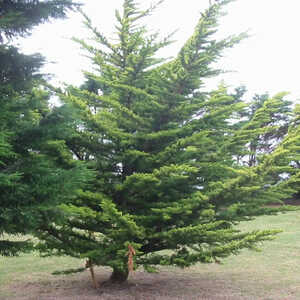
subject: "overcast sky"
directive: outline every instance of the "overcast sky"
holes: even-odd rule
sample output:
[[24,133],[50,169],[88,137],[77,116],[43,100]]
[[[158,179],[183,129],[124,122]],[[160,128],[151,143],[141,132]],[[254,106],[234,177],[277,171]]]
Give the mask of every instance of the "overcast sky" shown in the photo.
[[[269,91],[272,94],[282,91],[291,92],[290,98],[295,101],[300,98],[300,38],[299,34],[300,24],[300,0],[238,0],[227,6],[228,15],[222,19],[219,36],[225,36],[248,30],[251,36],[233,49],[226,51],[225,56],[219,63],[222,69],[231,70],[236,72],[220,76],[215,83],[224,78],[226,84],[234,87],[242,84],[246,85],[251,94]],[[86,33],[81,23],[82,17],[78,14],[71,14],[69,19],[39,26],[30,37],[21,42],[23,48],[26,53],[41,52],[51,62],[56,62],[47,65],[46,71],[55,75],[56,80],[74,84],[82,84],[81,70],[89,68],[87,61],[81,56],[83,53],[74,42],[70,41],[70,37],[85,37]],[[180,47],[191,34],[200,14],[208,5],[208,0],[167,0],[158,8],[154,15],[148,18],[146,22],[151,30],[159,30],[162,36],[178,29],[175,37],[177,41],[161,54],[168,56],[174,56]],[[90,17],[99,30],[110,37],[114,31],[114,10],[122,6],[123,0],[85,0],[83,9]],[[154,1],[148,0],[141,0],[142,5],[146,6]]]

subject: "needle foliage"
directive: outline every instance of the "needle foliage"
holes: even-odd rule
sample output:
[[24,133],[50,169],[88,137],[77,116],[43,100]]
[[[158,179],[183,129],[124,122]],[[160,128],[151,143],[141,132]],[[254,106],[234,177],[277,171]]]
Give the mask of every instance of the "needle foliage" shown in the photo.
[[0,212],[0,255],[15,255],[22,251],[31,249],[32,244],[28,241],[19,242],[15,240],[10,240],[10,235],[29,234],[42,224],[56,220],[60,218],[61,213],[57,207],[61,202],[65,203],[69,198],[73,197],[75,190],[84,184],[89,177],[84,166],[73,159],[63,140],[57,139],[55,133],[60,129],[55,127],[55,120],[53,116],[51,126],[46,127],[47,121],[53,115],[49,107],[50,93],[41,87],[44,82],[40,69],[44,62],[43,58],[40,54],[24,55],[8,41],[30,32],[33,27],[51,18],[59,18],[64,17],[67,10],[73,7],[69,1],[16,1],[0,0],[0,107]]
[[223,51],[239,43],[246,35],[235,35],[219,40],[215,38],[218,20],[225,5],[232,1],[218,1],[202,13],[193,33],[173,59],[165,60],[158,58],[158,51],[169,44],[169,38],[159,39],[159,34],[148,32],[142,22],[143,18],[152,13],[155,6],[142,11],[134,0],[124,0],[122,12],[116,11],[116,37],[111,41],[92,25],[91,20],[85,15],[86,24],[93,36],[93,42],[75,39],[88,53],[94,65],[94,71],[85,73],[87,81],[79,88],[70,86],[60,97],[64,105],[57,110],[63,117],[66,128],[60,135],[73,155],[96,171],[96,179],[74,199],[62,207],[67,217],[61,224],[45,224],[38,235],[42,240],[39,246],[43,253],[87,258],[90,264],[111,267],[113,271],[111,280],[121,282],[127,279],[129,269],[141,266],[152,272],[160,265],[187,267],[199,262],[205,263],[218,261],[245,248],[256,248],[258,243],[272,238],[277,231],[267,230],[248,232],[241,232],[234,227],[238,222],[248,220],[258,215],[275,213],[278,209],[266,206],[290,195],[293,189],[286,179],[281,185],[275,175],[293,170],[289,164],[295,158],[293,146],[300,137],[293,133],[299,129],[291,129],[292,136],[283,141],[269,156],[257,158],[257,164],[248,166],[235,159],[248,154],[250,142],[271,128],[270,117],[279,106],[282,94],[266,101],[243,125],[237,118],[246,108],[246,104],[229,94],[224,85],[207,93],[204,88],[205,79],[222,73],[213,65],[221,56]]

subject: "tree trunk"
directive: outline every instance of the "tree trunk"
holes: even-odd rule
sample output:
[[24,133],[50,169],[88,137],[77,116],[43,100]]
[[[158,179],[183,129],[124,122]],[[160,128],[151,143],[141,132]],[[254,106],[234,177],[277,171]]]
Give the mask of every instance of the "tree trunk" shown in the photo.
[[113,283],[122,283],[126,281],[127,281],[129,273],[127,267],[124,271],[122,268],[122,270],[115,268],[114,268],[111,276],[110,279]]
[[89,267],[93,283],[95,289],[96,288],[97,289],[99,287],[95,277],[93,266],[92,265]]

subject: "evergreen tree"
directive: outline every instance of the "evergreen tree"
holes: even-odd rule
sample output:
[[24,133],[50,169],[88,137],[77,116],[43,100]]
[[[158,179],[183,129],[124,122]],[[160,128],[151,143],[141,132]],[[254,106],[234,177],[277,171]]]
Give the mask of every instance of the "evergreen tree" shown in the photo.
[[[11,102],[6,105],[2,105],[0,126],[4,129],[1,133],[0,160],[0,188],[1,192],[0,199],[0,234],[20,234],[31,233],[42,224],[58,219],[60,213],[57,206],[71,198],[75,190],[79,188],[90,178],[83,165],[75,161],[65,146],[64,141],[56,139],[54,130],[59,130],[59,128],[52,128],[56,125],[47,126],[46,120],[52,115],[48,107],[49,94],[43,90],[35,89],[25,95],[10,97]],[[13,255],[20,251],[29,249],[30,244],[22,242],[10,242],[8,236],[4,236],[4,240],[0,240],[0,255]]]
[[255,129],[252,134],[252,140],[247,145],[246,150],[241,157],[237,157],[240,162],[246,163],[250,166],[257,165],[259,157],[265,154],[273,152],[274,150],[287,133],[292,116],[292,102],[285,99],[286,93],[280,93],[272,98],[267,94],[255,95],[242,112],[237,113],[238,122],[236,124],[236,128],[250,128]]
[[78,5],[70,0],[48,0],[44,1],[36,0],[0,0],[0,38],[2,42],[4,37],[10,39],[16,36],[23,36],[30,33],[33,27],[50,20],[51,19],[64,18],[69,10],[75,9]]
[[[38,248],[48,254],[67,255],[87,258],[90,269],[93,265],[110,266],[113,270],[111,280],[121,282],[127,280],[128,272],[140,266],[151,272],[159,265],[168,265],[187,267],[199,262],[212,262],[239,252],[242,248],[255,248],[257,243],[272,238],[276,231],[241,232],[234,227],[238,222],[248,220],[257,215],[274,213],[278,210],[265,206],[270,202],[279,201],[291,191],[286,188],[276,188],[269,175],[275,170],[273,165],[268,166],[268,159],[263,160],[261,165],[249,167],[237,164],[235,158],[257,132],[255,115],[251,125],[236,128],[233,118],[244,110],[245,105],[229,94],[223,85],[210,93],[202,92],[204,80],[221,72],[211,66],[218,59],[224,50],[237,44],[245,35],[233,36],[219,41],[214,39],[218,19],[224,5],[231,1],[223,0],[211,5],[201,16],[193,34],[184,45],[174,59],[166,61],[157,58],[156,51],[169,44],[168,38],[158,41],[157,34],[148,34],[145,27],[140,24],[140,19],[153,10],[141,11],[133,0],[124,0],[123,13],[116,12],[118,41],[111,42],[91,24],[89,18],[85,16],[86,24],[93,34],[97,44],[90,45],[83,40],[77,40],[89,53],[97,71],[93,73],[86,72],[87,82],[80,88],[70,87],[60,96],[65,105],[57,110],[64,117],[69,131],[60,133],[72,154],[95,170],[97,175],[93,183],[72,202],[62,206],[67,217],[61,226],[47,223],[39,232],[41,242]],[[285,168],[292,156],[283,162]],[[266,113],[261,109],[256,115]]]
[[[284,155],[284,159],[287,160],[288,165],[289,169],[285,170],[285,176],[287,176],[288,180],[279,182],[282,184],[291,188],[295,191],[293,198],[299,199],[300,193],[300,105],[298,104],[294,107],[293,116],[288,132],[288,133],[284,140],[282,144],[287,155]],[[290,153],[294,153],[291,157]]]
[[[56,138],[55,133],[59,128],[53,127],[57,122],[46,127],[47,121],[53,115],[48,106],[50,94],[40,87],[44,77],[38,72],[44,61],[40,55],[22,55],[17,48],[11,45],[2,43],[0,47],[0,194],[0,255],[14,255],[31,247],[29,241],[21,242],[11,241],[8,235],[31,233],[41,224],[58,219],[60,214],[57,205],[72,197],[73,191],[81,186],[89,179],[90,175],[82,164],[73,160],[63,141]],[[0,5],[0,35],[8,39],[29,32],[32,27],[50,18],[64,17],[67,9],[72,7],[70,2],[62,1],[11,1],[1,0]]]

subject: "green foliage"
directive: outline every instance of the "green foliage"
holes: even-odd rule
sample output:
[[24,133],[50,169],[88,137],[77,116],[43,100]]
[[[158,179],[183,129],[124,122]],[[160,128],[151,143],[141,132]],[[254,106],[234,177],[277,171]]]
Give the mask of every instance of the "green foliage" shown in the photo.
[[[1,120],[0,125],[4,130],[1,135],[0,158],[0,183],[1,193],[0,198],[1,202],[0,211],[0,233],[14,234],[31,232],[41,224],[52,221],[56,216],[61,214],[56,207],[57,205],[73,196],[75,190],[79,189],[91,177],[82,164],[74,160],[62,140],[54,140],[50,129],[43,126],[43,115],[50,114],[47,104],[49,96],[47,92],[35,89],[30,93],[20,95],[10,98],[11,102],[7,104],[1,112],[4,116]],[[8,254],[7,245],[12,245],[12,255],[15,251],[17,244],[2,241],[0,247],[0,254]],[[24,250],[23,243],[19,243],[20,247]]]
[[52,275],[65,275],[77,273],[82,272],[86,270],[86,268],[78,268],[76,269],[70,269],[63,271],[56,271],[52,272]]
[[214,37],[218,20],[224,5],[231,1],[219,1],[202,13],[193,35],[183,46],[175,58],[167,61],[157,58],[157,51],[170,43],[168,39],[157,40],[157,35],[149,34],[139,20],[152,11],[140,11],[134,1],[125,0],[122,13],[117,12],[117,40],[112,43],[100,32],[93,27],[89,18],[85,16],[86,24],[91,31],[97,44],[89,45],[86,41],[77,40],[90,55],[97,71],[93,73],[86,72],[87,82],[80,88],[68,87],[66,91],[59,93],[63,106],[56,109],[56,116],[60,116],[65,130],[59,134],[73,155],[96,171],[96,178],[89,186],[70,202],[61,207],[66,217],[60,224],[46,223],[39,233],[41,241],[39,247],[45,254],[68,255],[85,258],[95,265],[110,266],[113,270],[112,279],[126,280],[128,273],[128,246],[135,248],[134,268],[143,265],[146,270],[154,271],[157,265],[191,266],[197,262],[212,262],[238,252],[244,248],[255,249],[258,243],[272,238],[278,231],[267,230],[242,233],[233,226],[238,223],[262,214],[272,214],[287,208],[269,208],[267,204],[280,201],[293,193],[292,182],[293,175],[287,180],[278,181],[278,176],[284,172],[293,173],[291,163],[296,157],[296,145],[299,141],[298,124],[289,133],[272,153],[260,158],[257,165],[248,166],[239,162],[235,157],[247,155],[250,142],[274,130],[273,120],[282,105],[282,95],[267,100],[250,115],[245,125],[234,122],[237,115],[244,113],[247,105],[237,99],[238,95],[230,95],[224,85],[209,93],[203,92],[201,88],[205,79],[220,73],[211,66],[221,55],[224,50],[237,44],[245,35],[234,36],[218,41]]
[[[74,160],[63,140],[57,138],[55,134],[61,128],[46,127],[46,120],[54,117],[49,107],[50,93],[41,87],[43,76],[38,72],[44,61],[40,55],[22,55],[17,48],[7,44],[0,44],[0,103],[1,107],[0,114],[0,249],[0,255],[15,255],[22,251],[30,250],[32,246],[30,241],[19,242],[7,240],[7,234],[21,234],[32,233],[43,224],[54,221],[58,222],[62,214],[57,205],[69,201],[84,184],[93,176],[82,163]],[[22,35],[29,32],[34,26],[51,18],[57,18],[64,17],[67,10],[74,7],[70,1],[11,1],[1,0],[0,5],[0,37],[11,38],[16,35]]]
[[247,135],[251,135],[251,139],[246,152],[242,153],[240,157],[236,157],[241,163],[246,163],[250,166],[256,165],[259,161],[260,156],[273,152],[276,147],[282,140],[287,133],[290,122],[292,118],[292,102],[285,99],[286,93],[280,93],[271,98],[270,98],[268,94],[260,95],[256,95],[250,102],[244,110],[236,116],[242,120],[236,123],[236,128],[243,128],[243,134],[247,131]]
[[78,4],[74,4],[71,0],[50,0],[45,1],[27,0],[20,0],[16,1],[12,0],[0,0],[0,40],[3,41],[3,37],[10,39],[16,36],[23,36],[29,33],[34,27],[51,19],[64,18],[69,10],[75,9]]
[[43,59],[39,54],[33,55],[25,55],[20,53],[16,47],[4,45],[0,45],[0,66],[1,64],[0,77],[1,85],[0,90],[2,97],[8,96],[13,93],[25,91],[30,89],[34,83],[42,77],[38,72],[40,68],[43,64]]

